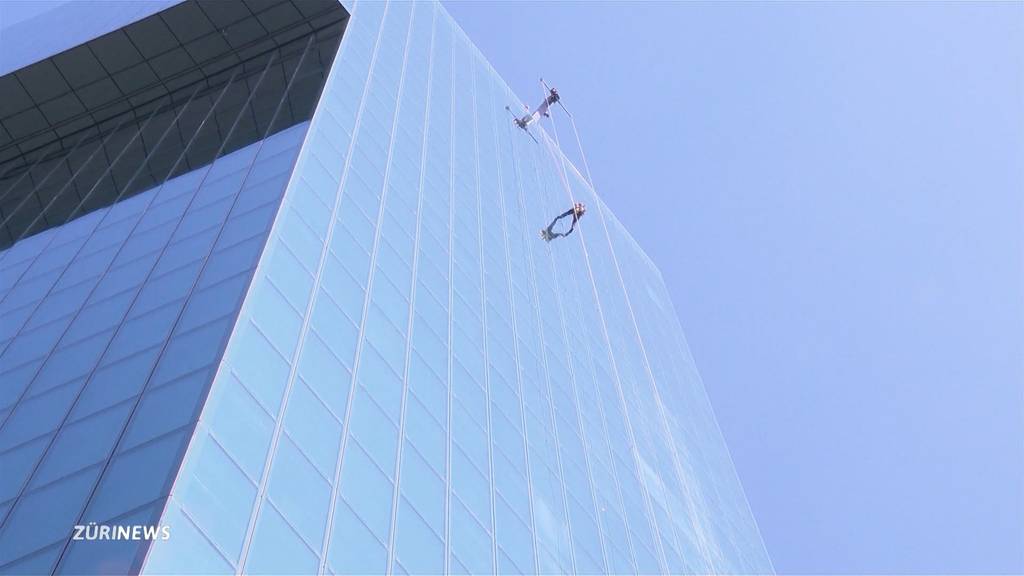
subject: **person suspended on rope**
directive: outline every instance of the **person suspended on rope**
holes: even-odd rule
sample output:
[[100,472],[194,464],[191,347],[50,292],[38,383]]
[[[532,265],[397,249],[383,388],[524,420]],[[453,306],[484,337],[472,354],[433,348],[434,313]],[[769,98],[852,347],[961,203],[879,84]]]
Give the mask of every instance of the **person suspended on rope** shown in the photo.
[[[565,237],[569,235],[573,232],[577,222],[586,212],[585,204],[576,202],[571,209],[554,218],[547,228],[541,230],[541,236],[544,240],[549,242],[554,239],[560,237]],[[558,221],[571,215],[572,217],[571,223],[568,230],[564,232],[556,232],[552,230]]]
[[560,101],[560,96],[556,88],[549,88],[549,95],[545,99],[540,108],[543,108],[543,115],[547,117],[551,116],[547,112],[547,110],[551,105]]
[[559,102],[560,96],[556,88],[550,88],[548,96],[544,100],[533,113],[524,115],[522,118],[516,119],[517,126],[525,130],[531,124],[535,123],[541,116],[550,117],[548,110],[552,104]]

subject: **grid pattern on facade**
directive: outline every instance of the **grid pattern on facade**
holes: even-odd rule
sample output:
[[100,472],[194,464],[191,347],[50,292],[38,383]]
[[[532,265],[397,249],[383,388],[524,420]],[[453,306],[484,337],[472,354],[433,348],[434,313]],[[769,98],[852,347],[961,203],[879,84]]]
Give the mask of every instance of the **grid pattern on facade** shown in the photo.
[[[0,469],[0,570],[11,573],[103,573],[138,570],[148,545],[146,541],[81,542],[70,539],[75,524],[152,524],[157,522],[260,254],[309,123],[282,129],[292,119],[280,113],[289,100],[281,97],[263,123],[256,121],[256,109],[268,90],[281,94],[271,79],[277,62],[270,58],[254,81],[229,82],[208,98],[195,94],[169,121],[149,153],[160,154],[165,143],[179,154],[167,173],[176,175],[196,143],[209,144],[209,131],[221,137],[208,165],[170,178],[156,188],[28,238],[1,252],[0,327]],[[311,40],[288,68],[285,91],[318,73],[309,60]],[[191,131],[181,129],[178,122],[190,110],[202,117]],[[241,148],[254,124],[266,137]],[[166,137],[176,129],[191,136],[184,145]],[[114,171],[120,157],[105,167]]]
[[[53,231],[60,238],[41,255],[19,244],[14,248],[33,261],[23,282],[13,287],[3,305],[21,304],[44,279],[56,284],[28,316],[25,329],[8,342],[3,357],[4,404],[0,434],[0,462],[4,469],[0,535],[0,568],[15,573],[56,563],[75,523],[124,521],[123,516],[155,521],[207,386],[260,251],[304,129],[302,124],[267,141],[259,157],[255,146],[224,157],[208,169],[175,178],[159,188]],[[118,568],[129,569],[140,542],[127,542],[117,551],[71,545],[61,569],[68,573],[103,572],[93,560],[122,561]],[[85,247],[63,271],[53,260],[63,261],[79,244]]]
[[[279,110],[277,130],[308,120],[337,47],[347,14],[337,2],[322,0],[301,2],[301,9],[289,0],[261,2],[211,2],[190,0],[0,78],[0,248],[163,182],[173,164],[179,174],[207,165],[221,146],[240,106],[247,102],[252,112],[234,130],[234,141],[226,153],[262,138],[271,116]],[[194,140],[192,131],[206,112],[188,104],[195,98],[212,98],[229,83],[247,83],[246,90],[231,92],[211,123],[219,129],[203,132],[204,140]],[[286,90],[294,65],[305,52],[308,72]],[[250,100],[247,95],[264,76],[258,98]],[[192,150],[179,162],[179,154],[187,143]],[[173,133],[164,137],[169,122],[174,124]],[[163,153],[152,150],[159,139]]]

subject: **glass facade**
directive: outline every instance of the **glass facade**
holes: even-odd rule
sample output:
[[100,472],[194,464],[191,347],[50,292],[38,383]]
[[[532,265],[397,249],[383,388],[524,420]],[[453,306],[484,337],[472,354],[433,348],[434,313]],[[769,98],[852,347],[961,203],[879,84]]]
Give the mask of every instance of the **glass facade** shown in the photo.
[[[524,107],[438,2],[344,2],[349,17],[334,60],[305,48],[280,72],[302,78],[303,62],[326,61],[329,71],[311,118],[262,125],[244,146],[229,146],[204,166],[166,175],[158,185],[28,235],[21,231],[0,255],[0,373],[0,573],[299,574],[581,573],[771,573],[770,564],[659,272],[559,149],[556,134],[535,130],[537,142],[515,127],[504,107]],[[75,541],[73,525],[158,525],[168,528],[169,539]],[[577,200],[591,208],[572,236],[546,243],[538,231]]]

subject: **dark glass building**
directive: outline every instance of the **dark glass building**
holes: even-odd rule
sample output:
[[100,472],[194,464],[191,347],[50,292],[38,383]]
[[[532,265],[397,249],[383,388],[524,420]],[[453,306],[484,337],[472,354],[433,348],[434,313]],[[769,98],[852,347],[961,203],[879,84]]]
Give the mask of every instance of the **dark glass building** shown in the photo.
[[[534,141],[513,125],[504,106],[523,107],[439,3],[303,0],[113,2],[98,0],[58,5],[0,32],[0,574],[113,574],[768,573],[772,570],[660,274],[549,136],[537,128]],[[572,236],[546,244],[537,231],[574,202],[587,203],[589,214]]]

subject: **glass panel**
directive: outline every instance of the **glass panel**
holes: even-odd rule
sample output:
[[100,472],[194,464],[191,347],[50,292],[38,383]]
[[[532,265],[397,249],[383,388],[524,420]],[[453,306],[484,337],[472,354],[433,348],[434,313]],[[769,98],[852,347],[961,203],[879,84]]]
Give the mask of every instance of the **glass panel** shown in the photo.
[[[26,495],[14,507],[0,532],[0,565],[6,564],[59,541],[66,541],[68,537],[68,527],[72,526],[81,510],[99,472],[98,467],[92,467]],[[32,526],[30,530],[21,527]]]
[[86,467],[106,460],[126,421],[132,404],[126,402],[81,420],[64,426],[48,451],[45,458],[33,477],[31,487],[38,487]]
[[102,521],[112,518],[156,499],[166,493],[167,485],[174,478],[171,473],[177,464],[177,456],[188,441],[188,436],[185,431],[180,431],[165,436],[157,440],[131,451],[119,454],[112,459],[91,501],[86,516],[91,520]]
[[210,370],[200,370],[182,378],[147,391],[135,410],[131,425],[129,426],[121,443],[122,449],[127,450],[171,431],[182,427],[194,421],[201,406],[199,402],[205,399],[203,393],[210,379]]
[[[173,538],[169,541],[153,543],[145,569],[158,573],[170,573],[171,568],[175,574],[200,575],[235,574],[234,568],[212,544],[208,539],[176,505],[166,511],[161,523],[169,527]],[[179,554],[177,546],[181,546],[188,550],[189,554]]]
[[268,491],[269,499],[308,545],[315,546],[322,542],[330,494],[329,485],[303,452],[291,439],[285,436],[280,439],[275,456],[275,465],[271,474]]
[[[141,555],[149,546],[150,540],[122,538],[118,539],[83,541],[72,541],[61,561],[58,572],[68,574],[95,575],[99,576],[117,573],[129,573],[138,566],[141,560]],[[163,508],[163,501],[157,503],[107,523],[112,531],[122,528],[134,531],[136,526],[147,527],[151,530],[159,528],[156,523]],[[167,532],[157,532],[157,538],[171,535],[168,528]]]
[[186,478],[177,494],[181,501],[186,503],[191,521],[202,528],[202,532],[229,558],[234,559],[240,556],[250,511],[255,501],[256,487],[238,466],[235,461],[216,441],[197,442],[196,459],[193,465],[182,471]]
[[317,569],[318,559],[311,549],[301,540],[296,532],[272,506],[266,506],[253,538],[253,548],[245,567],[246,573],[255,574],[315,573]]

